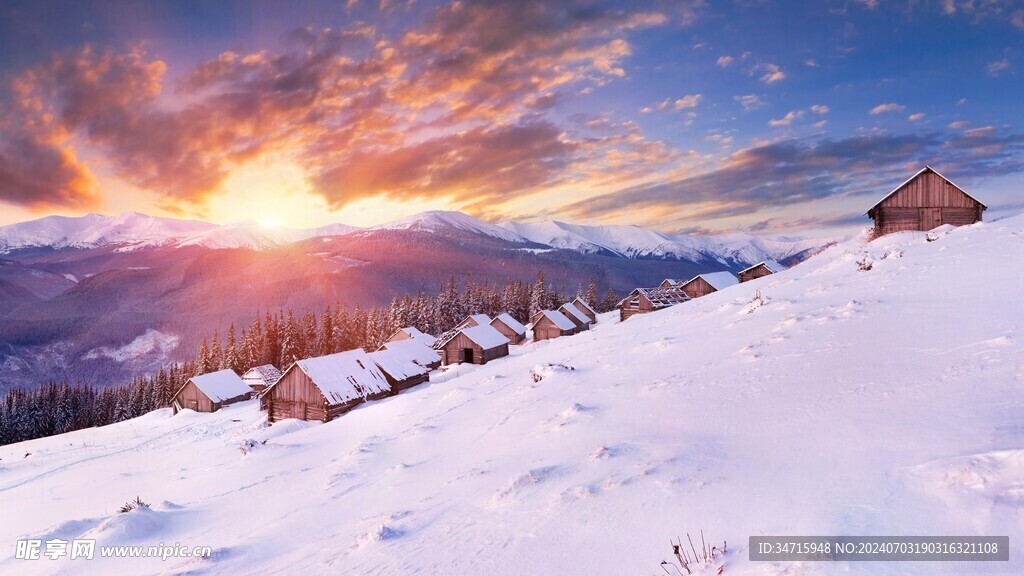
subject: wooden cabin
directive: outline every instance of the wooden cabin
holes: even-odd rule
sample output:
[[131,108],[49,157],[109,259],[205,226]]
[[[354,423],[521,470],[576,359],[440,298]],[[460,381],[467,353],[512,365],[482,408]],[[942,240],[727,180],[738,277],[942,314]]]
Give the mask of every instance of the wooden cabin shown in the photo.
[[429,368],[419,364],[411,358],[402,353],[399,349],[384,349],[367,354],[384,375],[390,386],[392,394],[398,394],[399,391],[404,390],[425,382],[429,381]]
[[779,272],[784,271],[786,267],[774,261],[763,261],[739,272],[737,276],[740,283],[742,283]]
[[432,346],[435,340],[433,336],[426,334],[414,327],[406,327],[398,330],[389,337],[385,342],[395,342],[411,340],[420,342],[422,344],[428,347]]
[[294,362],[276,383],[266,389],[263,395],[267,403],[268,423],[290,418],[328,422],[364,402],[390,395],[391,389],[388,380],[362,348],[348,351]]
[[403,341],[387,342],[381,345],[377,350],[391,350],[396,351],[411,359],[418,364],[425,367],[429,370],[438,368],[441,364],[441,357],[439,353],[429,346],[425,344],[420,340],[401,340]]
[[556,310],[562,314],[576,325],[576,332],[580,332],[589,330],[590,324],[589,319],[572,304],[570,303],[565,303]]
[[534,341],[538,341],[571,335],[577,332],[577,325],[563,314],[561,312],[549,310],[544,310],[536,313],[531,319]]
[[712,273],[700,274],[683,284],[680,288],[691,298],[698,298],[725,288],[738,284],[738,278],[730,272],[714,272]]
[[962,189],[941,175],[929,166],[925,166],[922,170],[900,185],[870,208],[866,214],[874,220],[874,235],[878,236],[895,232],[911,230],[926,231],[945,224],[956,226],[973,224],[982,220],[982,213],[987,207]]
[[666,278],[659,284],[658,288],[664,289],[671,288],[677,288],[682,286],[685,282],[684,280],[676,279]]
[[485,314],[473,314],[470,315],[460,323],[455,326],[455,330],[477,326],[489,325],[491,320],[489,316]]
[[485,364],[489,361],[509,355],[509,340],[497,330],[488,324],[483,324],[449,332],[435,343],[434,349],[439,351],[443,365],[460,363]]
[[591,324],[596,323],[597,321],[597,311],[592,307],[581,297],[576,297],[571,303],[588,318]]
[[188,409],[198,412],[214,412],[227,405],[249,399],[253,390],[235,373],[230,368],[190,378],[172,397],[172,405],[173,413],[177,414],[181,410]]
[[664,288],[660,286],[656,288],[636,288],[616,304],[620,312],[620,321],[624,321],[633,315],[654,312],[690,300],[690,296],[678,286]]
[[248,369],[241,377],[244,383],[250,387],[254,394],[258,394],[271,385],[281,376],[281,372],[273,365],[267,364]]
[[511,344],[518,344],[524,340],[526,336],[527,328],[507,313],[501,313],[491,320],[490,325],[507,338],[508,338]]

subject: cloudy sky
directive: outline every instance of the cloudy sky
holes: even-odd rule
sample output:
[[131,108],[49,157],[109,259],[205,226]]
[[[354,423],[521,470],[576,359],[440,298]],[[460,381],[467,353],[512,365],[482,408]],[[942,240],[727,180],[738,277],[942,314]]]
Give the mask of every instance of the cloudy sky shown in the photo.
[[927,163],[990,205],[988,219],[1024,210],[1024,5],[1017,0],[701,1],[600,2],[358,0],[105,2],[32,0],[0,3],[0,225],[50,214],[141,212],[225,222],[249,219],[303,228],[333,222],[370,225],[427,209],[458,209],[485,219],[555,219],[583,223],[638,224],[670,232],[712,233],[722,231],[829,233],[865,225],[864,209]]

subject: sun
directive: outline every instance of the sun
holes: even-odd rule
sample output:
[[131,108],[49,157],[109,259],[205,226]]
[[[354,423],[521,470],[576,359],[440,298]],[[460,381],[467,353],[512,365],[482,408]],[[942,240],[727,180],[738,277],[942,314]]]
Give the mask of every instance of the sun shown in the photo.
[[256,220],[260,227],[267,229],[276,229],[282,226],[281,222],[277,219],[272,217],[263,217]]

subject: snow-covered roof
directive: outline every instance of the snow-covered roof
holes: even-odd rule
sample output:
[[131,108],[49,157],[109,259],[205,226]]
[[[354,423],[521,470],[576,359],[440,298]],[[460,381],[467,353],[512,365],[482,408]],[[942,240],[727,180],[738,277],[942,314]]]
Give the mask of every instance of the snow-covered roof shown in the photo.
[[411,359],[419,364],[424,366],[441,361],[440,355],[428,345],[419,340],[412,339],[400,341],[384,343],[380,349],[396,351]]
[[293,366],[303,371],[331,404],[338,404],[390,390],[387,380],[364,350],[356,349],[335,354],[296,361]]
[[389,343],[397,334],[402,333],[408,336],[408,340],[416,341],[428,347],[432,346],[436,340],[435,337],[425,333],[414,327],[405,327],[398,330],[389,338]]
[[412,340],[413,339],[424,336],[426,335],[418,329],[414,327],[405,327],[398,330],[400,332],[402,332],[409,336]]
[[688,284],[699,278],[701,278],[716,290],[720,290],[737,284],[739,283],[738,279],[733,273],[724,271],[722,272],[718,272],[699,274],[686,283]]
[[636,288],[624,298],[617,303],[616,307],[621,307],[628,302],[633,302],[642,295],[650,301],[656,310],[688,301],[692,298],[679,287],[674,286],[663,288],[659,287],[655,288]]
[[269,364],[254,367],[245,372],[242,377],[243,381],[257,381],[265,385],[270,385],[277,381],[281,376],[281,372],[274,366]]
[[773,260],[765,260],[751,266],[739,272],[741,274],[763,265],[769,270],[774,273],[777,273],[788,269],[787,267]]
[[235,373],[230,368],[197,376],[190,379],[212,402],[217,403],[250,393],[252,389]]
[[[545,310],[538,312],[538,315],[542,315],[546,317],[559,328],[562,330],[572,330],[576,329],[576,324],[560,312],[552,310]],[[536,325],[537,321],[535,319],[532,324]]]
[[679,279],[665,278],[660,285],[660,287],[666,287],[681,286],[684,282],[683,280]]
[[597,314],[596,310],[587,303],[584,299],[580,297],[576,297],[572,302],[575,304],[580,304],[586,308],[590,312],[593,314]]
[[426,374],[429,370],[425,367],[417,363],[411,358],[399,350],[395,349],[386,349],[367,354],[378,367],[382,371],[397,380],[404,380]]
[[953,182],[939,173],[928,165],[926,166],[892,190],[869,208],[865,214],[868,214],[883,202],[910,182],[927,172],[933,173],[941,178],[974,201],[979,203],[984,208],[988,207],[979,200],[971,195]]
[[489,325],[491,319],[487,314],[471,314],[457,327],[462,328],[472,326],[476,326]]
[[493,318],[491,322],[492,326],[494,322],[499,320],[519,335],[525,335],[527,329],[519,322],[509,314],[504,312]]
[[558,310],[571,319],[570,320],[574,319],[580,323],[589,325],[590,319],[571,303],[564,303]]
[[461,332],[467,336],[470,340],[479,345],[484,349],[491,349],[509,343],[509,339],[487,323],[480,325],[462,329]]

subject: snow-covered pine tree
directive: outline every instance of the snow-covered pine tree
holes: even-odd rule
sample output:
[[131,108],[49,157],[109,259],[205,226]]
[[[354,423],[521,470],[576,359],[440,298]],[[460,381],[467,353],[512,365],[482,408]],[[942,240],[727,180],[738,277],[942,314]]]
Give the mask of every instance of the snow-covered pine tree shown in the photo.
[[598,304],[598,300],[596,284],[595,278],[591,277],[589,281],[588,287],[584,297],[584,301],[589,305],[596,310]]

